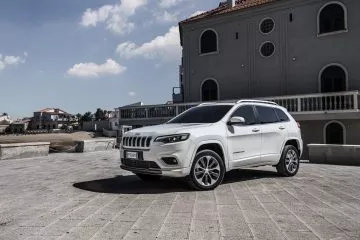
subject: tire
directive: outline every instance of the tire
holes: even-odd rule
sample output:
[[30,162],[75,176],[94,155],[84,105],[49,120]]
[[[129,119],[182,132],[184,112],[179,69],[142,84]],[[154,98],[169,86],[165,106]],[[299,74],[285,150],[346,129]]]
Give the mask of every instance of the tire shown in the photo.
[[[213,190],[222,183],[225,173],[225,167],[224,162],[220,156],[216,152],[209,150],[204,150],[197,153],[193,161],[191,169],[190,174],[187,178],[188,185],[194,189],[204,191]],[[213,168],[209,168],[210,165]]]
[[136,174],[141,180],[146,181],[159,181],[161,178],[162,177],[158,175],[154,175],[142,174],[138,173]]
[[290,145],[286,145],[282,153],[281,158],[276,168],[278,172],[281,176],[287,177],[291,177],[296,175],[299,169],[300,164],[300,160],[299,151],[294,146]]

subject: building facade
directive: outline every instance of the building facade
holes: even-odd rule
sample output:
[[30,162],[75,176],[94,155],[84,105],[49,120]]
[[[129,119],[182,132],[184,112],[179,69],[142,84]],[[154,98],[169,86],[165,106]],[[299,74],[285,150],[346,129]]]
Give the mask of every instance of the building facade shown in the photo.
[[76,117],[60,109],[56,108],[47,108],[36,112],[34,112],[32,120],[30,125],[32,130],[48,130],[59,129],[66,125],[77,122],[77,121]]
[[180,22],[181,39],[183,50],[182,70],[183,68],[182,87],[184,102],[190,102],[290,95],[348,91],[360,89],[360,68],[358,68],[360,31],[358,12],[360,8],[360,2],[355,0],[330,1],[326,0],[281,0],[255,1],[235,1],[235,6],[231,7],[231,1],[220,4],[219,8]]
[[274,101],[283,106],[300,122],[305,146],[304,158],[308,158],[307,144],[360,145],[360,139],[357,135],[360,130],[359,96],[360,82],[360,68],[358,67],[360,47],[360,17],[357,13],[360,9],[360,0],[344,0],[338,1],[326,0],[229,0],[220,3],[217,8],[185,20],[179,23],[181,45],[183,49],[180,70],[180,89],[178,93],[173,92],[175,105],[171,107],[166,105],[130,107],[120,108],[120,123],[128,125],[133,124],[144,125],[148,123],[163,122],[200,102],[209,101],[224,101],[248,98]]

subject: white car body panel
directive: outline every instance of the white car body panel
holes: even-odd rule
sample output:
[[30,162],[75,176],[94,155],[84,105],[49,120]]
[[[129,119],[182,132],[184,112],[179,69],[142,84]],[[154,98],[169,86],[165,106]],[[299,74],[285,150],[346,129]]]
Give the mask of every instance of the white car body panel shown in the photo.
[[[215,123],[205,123],[165,124],[141,128],[132,130],[124,134],[124,138],[149,137],[151,141],[148,147],[130,146],[126,146],[122,143],[120,147],[120,159],[125,160],[125,151],[133,151],[141,153],[143,158],[141,161],[151,161],[157,164],[159,168],[156,173],[160,172],[162,176],[179,177],[184,177],[189,175],[193,161],[199,148],[208,144],[216,144],[220,146],[227,172],[233,169],[245,167],[253,167],[267,165],[275,165],[279,162],[282,150],[288,140],[295,140],[301,153],[303,149],[303,143],[301,137],[301,133],[296,122],[286,110],[280,106],[263,103],[240,103],[216,104],[206,104],[209,105],[232,105],[231,110],[219,121]],[[267,124],[243,125],[230,126],[227,123],[234,112],[237,108],[246,105],[256,106],[256,105],[282,109],[290,119],[290,121]],[[162,136],[175,135],[178,134],[190,134],[189,139],[179,142],[169,143],[153,142],[157,137]],[[177,165],[170,165],[165,163],[163,159],[169,157],[177,159]],[[125,169],[137,173],[137,168]]]

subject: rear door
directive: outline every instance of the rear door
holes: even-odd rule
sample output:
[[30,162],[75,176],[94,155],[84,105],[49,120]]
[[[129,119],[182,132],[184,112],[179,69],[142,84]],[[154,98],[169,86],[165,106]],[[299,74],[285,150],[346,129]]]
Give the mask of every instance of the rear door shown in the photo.
[[232,115],[231,117],[243,117],[245,120],[245,124],[241,125],[227,126],[228,138],[228,152],[231,157],[230,164],[231,168],[236,168],[244,166],[255,165],[259,164],[261,160],[261,131],[255,116],[254,107],[251,105],[243,105],[238,108]]
[[287,138],[288,134],[287,130],[287,126],[282,122],[280,120],[274,108],[269,106],[262,106],[258,105],[254,108],[256,108],[256,112],[260,123],[261,139],[262,150],[261,151],[261,162],[265,164],[277,164],[280,158],[283,145],[284,142]]

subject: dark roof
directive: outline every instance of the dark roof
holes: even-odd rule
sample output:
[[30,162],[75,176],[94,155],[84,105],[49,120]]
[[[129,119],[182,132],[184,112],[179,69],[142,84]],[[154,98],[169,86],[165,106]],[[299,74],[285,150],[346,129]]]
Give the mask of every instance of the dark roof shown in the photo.
[[191,17],[180,22],[180,24],[187,23],[202,19],[225,14],[236,11],[238,11],[250,8],[255,7],[273,2],[277,1],[279,0],[237,0],[236,3],[235,7],[230,8],[228,5],[227,1],[225,2],[221,2],[217,8],[211,10],[192,17]]

